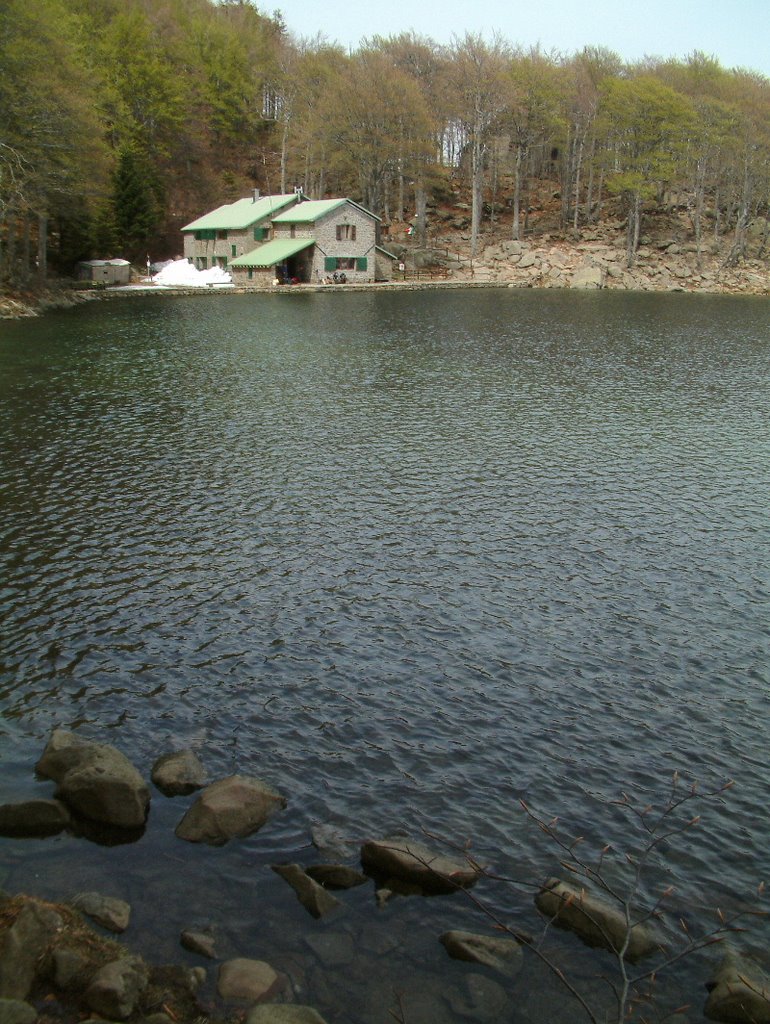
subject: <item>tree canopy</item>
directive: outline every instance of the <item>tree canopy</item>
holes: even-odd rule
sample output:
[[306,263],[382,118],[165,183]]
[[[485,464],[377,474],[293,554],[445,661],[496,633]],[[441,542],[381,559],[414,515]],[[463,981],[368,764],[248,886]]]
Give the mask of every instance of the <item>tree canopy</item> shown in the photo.
[[469,195],[471,247],[506,207],[515,239],[529,231],[528,195],[537,182],[550,182],[561,197],[561,231],[575,231],[602,217],[611,201],[627,220],[629,262],[633,262],[642,218],[674,192],[685,196],[699,250],[708,231],[733,237],[732,258],[741,259],[751,218],[767,215],[770,202],[770,80],[749,71],[727,69],[704,53],[631,65],[598,46],[570,55],[525,51],[499,36],[488,40],[467,33],[447,47],[410,33],[366,39],[350,53],[322,38],[296,39],[287,32],[279,14],[268,15],[246,0],[5,0],[0,10],[0,282],[22,283],[45,274],[49,263],[65,274],[84,256],[174,256],[180,248],[179,227],[208,209],[244,195],[256,187],[272,193],[300,185],[309,196],[348,195],[390,222],[412,221],[424,237],[427,207],[436,195]]

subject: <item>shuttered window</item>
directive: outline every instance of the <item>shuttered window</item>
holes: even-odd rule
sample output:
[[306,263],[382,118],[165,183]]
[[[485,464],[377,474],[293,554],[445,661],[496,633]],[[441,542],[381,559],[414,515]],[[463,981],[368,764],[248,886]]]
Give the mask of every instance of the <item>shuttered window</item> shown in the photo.
[[367,271],[367,257],[358,257],[356,261],[356,269],[359,271]]

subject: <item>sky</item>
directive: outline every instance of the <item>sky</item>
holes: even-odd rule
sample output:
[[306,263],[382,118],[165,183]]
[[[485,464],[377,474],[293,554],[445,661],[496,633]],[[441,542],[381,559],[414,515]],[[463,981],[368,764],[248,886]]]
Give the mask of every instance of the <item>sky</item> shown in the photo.
[[[444,44],[468,31],[489,39],[496,31],[507,41],[527,48],[539,44],[544,51],[572,54],[587,45],[608,47],[629,62],[647,56],[683,58],[697,49],[717,58],[724,68],[744,67],[770,77],[770,3],[766,0],[566,0],[397,0],[326,2],[315,0],[276,0],[275,7],[279,10],[289,31],[297,37],[313,37],[320,32],[327,40],[355,50],[365,36],[395,34],[410,30]],[[266,13],[273,13],[264,1],[257,5]]]

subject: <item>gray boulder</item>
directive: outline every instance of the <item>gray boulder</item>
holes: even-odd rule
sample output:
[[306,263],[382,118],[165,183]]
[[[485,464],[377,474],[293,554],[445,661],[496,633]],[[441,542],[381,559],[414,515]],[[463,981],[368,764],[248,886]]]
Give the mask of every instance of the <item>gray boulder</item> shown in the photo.
[[38,773],[58,783],[57,795],[74,811],[86,818],[122,828],[139,828],[145,823],[150,799],[149,789],[139,773],[126,757],[112,746],[90,742],[62,729],[55,729],[37,766]]
[[[551,919],[560,927],[574,931],[589,945],[618,952],[622,947],[628,930],[625,915],[621,907],[601,897],[588,893],[584,888],[551,877],[535,897],[535,903],[542,914]],[[647,924],[636,924],[631,927],[625,957],[633,962],[662,949],[663,941],[657,930]]]
[[196,801],[183,817],[176,829],[176,836],[190,842],[203,842],[213,845],[222,845],[232,838],[248,836],[262,827],[275,811],[286,806],[286,799],[259,779],[235,775],[214,783],[204,789]]
[[247,1015],[245,1024],[326,1024],[323,1018],[312,1008],[307,1006],[284,1004],[263,1004],[252,1009]]
[[226,1000],[246,1001],[252,1003],[277,995],[283,985],[281,977],[267,962],[241,958],[237,958],[225,962],[220,966],[217,985],[219,995]]
[[186,930],[181,933],[180,940],[182,946],[188,950],[210,959],[216,959],[216,944],[214,935],[209,931]]
[[151,780],[163,794],[170,797],[189,794],[202,788],[206,782],[206,776],[205,769],[194,751],[187,749],[162,756],[154,763],[151,773]]
[[336,864],[320,864],[307,867],[304,872],[312,879],[328,889],[348,889],[356,887],[369,881],[366,875],[347,866]]
[[0,835],[12,837],[42,837],[57,834],[66,828],[70,820],[70,814],[65,804],[55,799],[34,799],[17,803],[0,805]]
[[98,970],[84,994],[84,999],[89,1007],[109,1020],[125,1020],[133,1013],[143,992],[147,988],[148,978],[147,967],[141,959],[129,956],[109,963]]
[[72,905],[81,912],[94,920],[103,927],[113,932],[118,933],[125,931],[129,924],[131,909],[128,903],[117,898],[107,896],[94,892],[88,892],[77,895],[72,901]]
[[439,939],[449,956],[462,961],[479,963],[510,976],[515,975],[522,968],[523,958],[521,946],[515,939],[499,936],[490,936],[454,930],[442,934]]
[[770,979],[755,965],[729,950],[707,986],[709,993],[703,1012],[707,1018],[729,1024],[770,1024]]
[[41,960],[63,925],[61,916],[45,904],[32,900],[26,900],[14,922],[9,928],[0,933],[0,998],[15,1000],[25,1000],[30,993]]
[[0,1024],[33,1024],[37,1019],[37,1013],[34,1007],[28,1003],[20,1000],[0,998]]
[[578,268],[574,273],[570,282],[570,288],[583,290],[590,289],[601,289],[603,286],[603,271],[601,267],[586,266]]
[[286,865],[272,865],[272,870],[285,880],[294,890],[299,901],[312,916],[318,919],[328,914],[340,906],[339,901],[321,885],[315,881],[296,863]]
[[425,892],[436,893],[449,893],[461,888],[470,888],[477,880],[481,872],[466,860],[462,860],[432,851],[423,844],[403,837],[391,837],[386,839],[368,841],[361,848],[361,859],[364,869],[391,878],[416,885]]

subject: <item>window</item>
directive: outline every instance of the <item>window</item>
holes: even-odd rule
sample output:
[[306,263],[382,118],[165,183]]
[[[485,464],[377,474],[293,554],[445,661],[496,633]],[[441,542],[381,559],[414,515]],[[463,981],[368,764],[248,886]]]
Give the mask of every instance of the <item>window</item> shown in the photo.
[[[325,257],[324,264],[325,271],[346,270],[353,270],[357,269],[357,263],[361,263],[359,259],[358,262],[355,257]],[[358,266],[358,269],[367,269],[364,267]],[[367,258],[363,258],[364,264]]]
[[337,241],[341,241],[345,240],[350,241],[355,241],[356,237],[356,226],[348,224],[341,224],[336,226],[336,237]]
[[253,230],[253,236],[255,241],[266,241],[269,237],[270,231],[269,227],[255,227]]
[[228,234],[227,230],[221,230],[217,231],[217,238],[221,240],[226,240],[228,236]]
[[236,245],[231,245],[231,257],[234,258],[237,256],[237,249]]
[[295,239],[296,235],[296,225],[291,223],[290,228],[290,237]]
[[228,260],[227,256],[223,256],[219,257],[219,263],[222,268],[226,268],[227,266]]
[[195,239],[199,241],[208,240],[214,240],[216,237],[216,231],[212,229],[200,229],[195,232]]
[[253,268],[248,268],[248,279],[251,280],[253,279]]
[[207,257],[198,257],[197,261],[199,270],[203,270],[207,269]]

